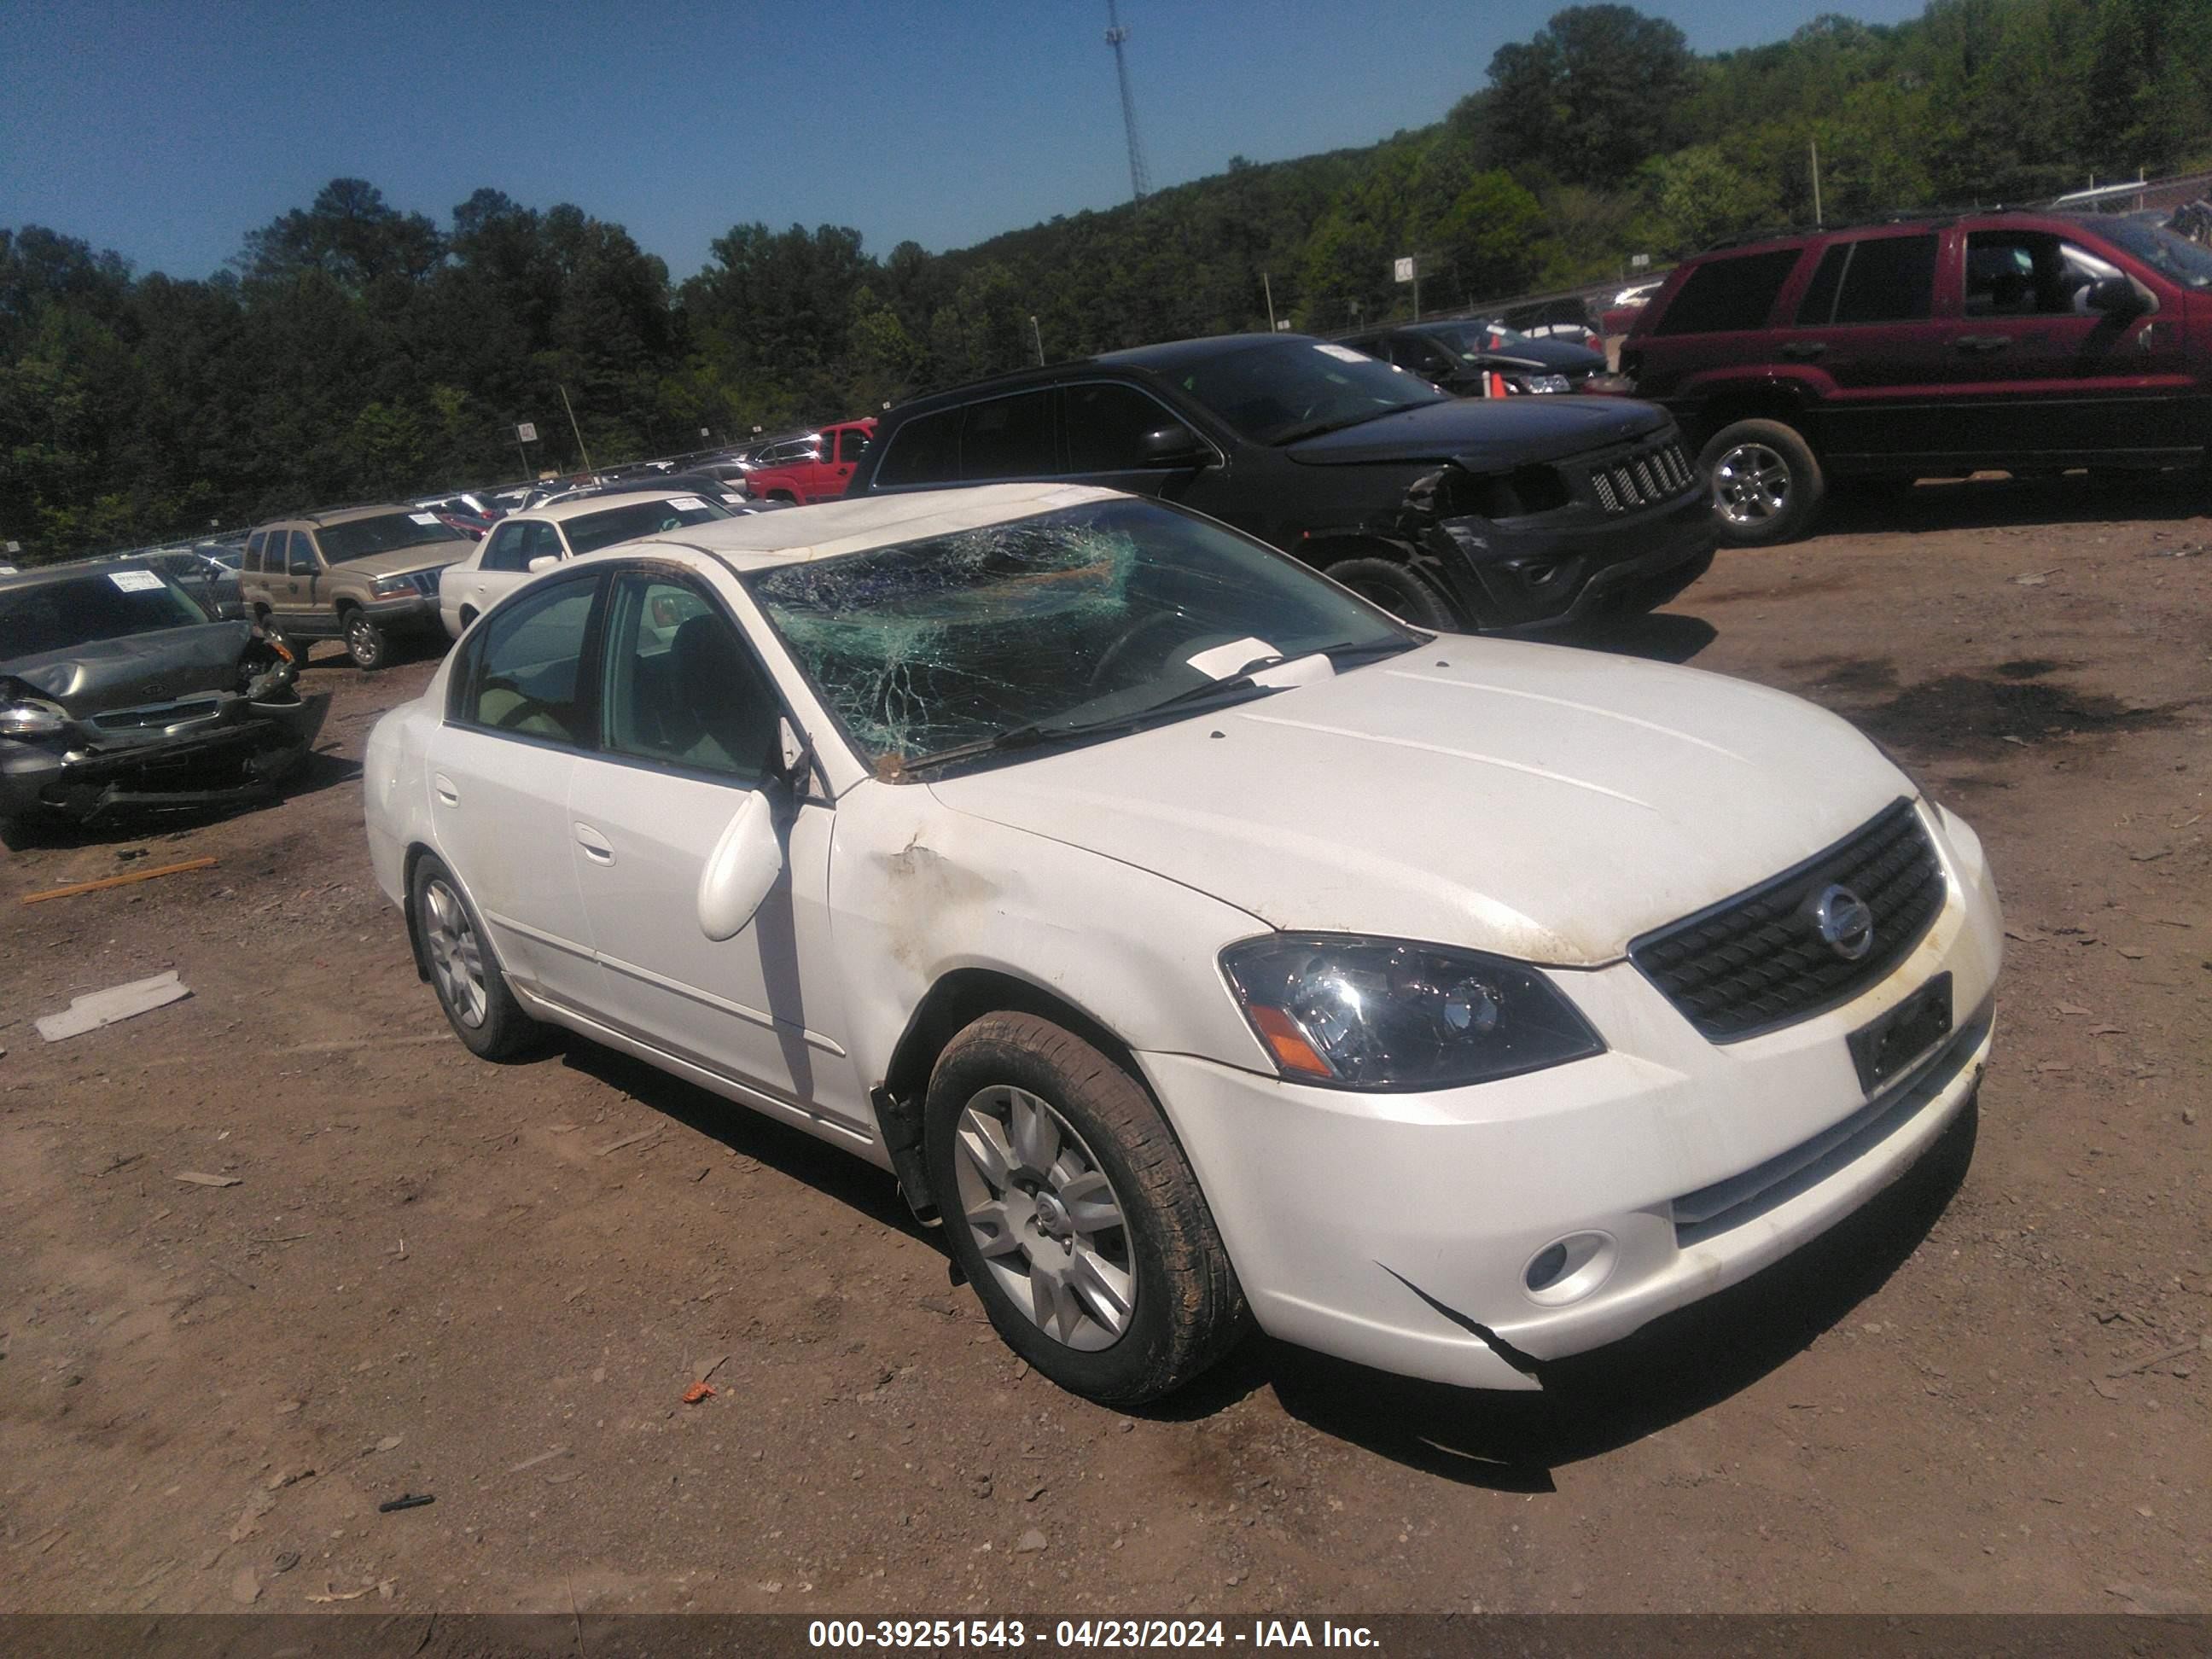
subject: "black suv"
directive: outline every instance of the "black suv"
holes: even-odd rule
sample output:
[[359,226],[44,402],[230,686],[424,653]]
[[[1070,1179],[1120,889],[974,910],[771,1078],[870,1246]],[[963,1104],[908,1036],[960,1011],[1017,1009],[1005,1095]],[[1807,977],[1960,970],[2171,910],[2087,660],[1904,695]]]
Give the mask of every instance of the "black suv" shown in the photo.
[[1639,315],[1622,349],[1622,374],[1683,422],[1712,476],[1723,538],[1741,544],[1779,541],[1808,526],[1831,478],[1960,476],[1985,468],[2027,473],[2075,466],[2152,467],[2199,463],[2212,441],[2212,252],[2137,219],[1995,212],[1913,219],[1778,237],[1714,251],[1680,265]]
[[1598,396],[1462,400],[1350,348],[1300,336],[1251,334],[1151,346],[1014,374],[917,399],[886,413],[846,493],[854,495],[966,483],[1064,478],[1162,498],[1195,509],[1290,552],[1408,621],[1441,629],[1559,623],[1602,610],[1643,611],[1674,597],[1710,566],[1716,539],[1706,485],[1666,413],[1647,404]]

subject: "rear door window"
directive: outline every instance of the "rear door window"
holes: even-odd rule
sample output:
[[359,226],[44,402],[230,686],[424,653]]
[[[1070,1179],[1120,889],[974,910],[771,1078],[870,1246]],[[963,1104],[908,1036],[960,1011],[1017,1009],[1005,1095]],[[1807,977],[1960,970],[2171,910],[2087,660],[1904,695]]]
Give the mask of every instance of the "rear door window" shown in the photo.
[[959,479],[959,439],[963,410],[952,409],[913,418],[897,428],[874,476],[878,485],[894,486],[954,483]]
[[1832,321],[1838,325],[1927,320],[1932,314],[1937,237],[1929,234],[1868,239],[1849,245],[1849,259],[1843,270]]
[[599,576],[594,573],[556,583],[492,611],[480,626],[481,640],[453,709],[454,719],[493,730],[572,745],[591,746],[588,712],[579,699],[580,669]]
[[240,568],[243,571],[259,573],[262,569],[263,548],[264,541],[264,532],[256,532],[249,536]]
[[962,479],[971,482],[1051,476],[1057,472],[1048,389],[988,400],[970,405],[964,413],[960,436]]
[[1800,258],[1801,249],[1792,248],[1712,259],[1693,269],[1653,328],[1657,336],[1754,330],[1764,326],[1783,286]]

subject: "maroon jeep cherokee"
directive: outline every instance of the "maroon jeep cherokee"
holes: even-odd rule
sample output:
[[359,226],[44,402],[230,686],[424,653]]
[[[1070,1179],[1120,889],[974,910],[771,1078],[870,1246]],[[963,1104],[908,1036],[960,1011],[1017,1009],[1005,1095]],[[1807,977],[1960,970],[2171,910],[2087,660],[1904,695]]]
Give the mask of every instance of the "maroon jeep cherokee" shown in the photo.
[[1957,476],[1985,468],[2024,473],[2084,465],[2141,468],[2200,463],[2212,438],[2212,252],[2142,219],[2005,211],[1912,220],[1778,237],[1716,249],[1678,266],[1633,325],[1620,361],[1638,396],[1665,405],[1702,451],[1725,542],[1750,545],[1787,539],[1810,524],[1831,478]]

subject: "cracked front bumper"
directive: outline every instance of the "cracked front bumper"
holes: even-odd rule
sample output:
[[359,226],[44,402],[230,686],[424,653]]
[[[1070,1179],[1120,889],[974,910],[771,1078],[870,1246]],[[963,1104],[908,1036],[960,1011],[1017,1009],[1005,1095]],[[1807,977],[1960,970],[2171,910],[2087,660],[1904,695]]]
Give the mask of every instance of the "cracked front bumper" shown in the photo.
[[[1948,875],[1946,904],[1926,935],[1890,974],[1840,1007],[1759,1037],[1719,1046],[1705,1040],[1631,963],[1551,974],[1611,1045],[1602,1056],[1498,1083],[1431,1094],[1367,1095],[1304,1088],[1194,1056],[1146,1053],[1138,1058],[1188,1153],[1255,1317],[1273,1336],[1396,1373],[1467,1386],[1526,1390],[1540,1385],[1528,1365],[1595,1349],[1753,1274],[1826,1231],[1910,1170],[1972,1102],[1990,1052],[2002,924],[1994,887],[1971,830],[1929,811]],[[1861,1087],[1846,1039],[1946,971],[1952,975],[1955,1029],[1910,1069],[1870,1097]],[[1604,1239],[1605,1267],[1565,1299],[1528,1291],[1529,1265],[1557,1242],[1579,1234]]]
[[118,807],[212,805],[265,797],[277,775],[302,757],[319,732],[331,700],[327,695],[266,702],[233,693],[206,699],[205,708],[165,725],[106,727],[97,720],[78,721],[49,741],[0,740],[0,817],[52,813],[86,823]]

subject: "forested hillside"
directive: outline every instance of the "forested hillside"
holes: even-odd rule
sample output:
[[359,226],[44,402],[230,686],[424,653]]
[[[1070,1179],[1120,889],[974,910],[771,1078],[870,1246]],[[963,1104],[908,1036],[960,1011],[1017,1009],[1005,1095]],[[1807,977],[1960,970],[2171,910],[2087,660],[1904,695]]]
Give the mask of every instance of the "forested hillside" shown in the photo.
[[515,475],[512,422],[537,422],[546,465],[577,464],[559,399],[565,386],[595,462],[698,447],[702,426],[720,438],[836,416],[1033,359],[1035,329],[1054,358],[1159,338],[1266,325],[1265,276],[1279,314],[1324,331],[1405,307],[1389,262],[1418,251],[1430,309],[1613,274],[1631,252],[1665,257],[1744,228],[1811,219],[1810,145],[1817,141],[1827,216],[1916,205],[2038,199],[2100,175],[2168,170],[2212,152],[2212,0],[1936,0],[1919,20],[1887,28],[1825,15],[1784,43],[1701,58],[1673,24],[1616,4],[1571,7],[1467,75],[1472,91],[1441,121],[1361,149],[1259,166],[1233,156],[1224,172],[1105,212],[1084,212],[939,255],[906,242],[877,257],[850,228],[734,223],[703,270],[679,283],[622,228],[566,204],[539,210],[483,188],[439,223],[350,179],[246,237],[231,268],[206,281],[176,281],[40,226],[0,231],[0,532],[41,558],[177,535],[313,501],[386,497]]

